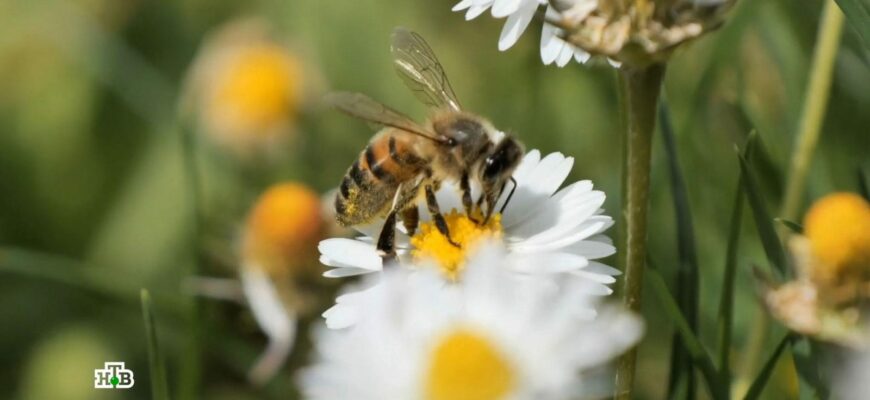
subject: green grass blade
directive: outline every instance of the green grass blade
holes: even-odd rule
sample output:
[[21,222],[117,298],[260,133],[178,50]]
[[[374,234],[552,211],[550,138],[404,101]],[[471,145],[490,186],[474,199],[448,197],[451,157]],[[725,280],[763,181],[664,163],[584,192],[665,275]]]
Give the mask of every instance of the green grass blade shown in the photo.
[[787,228],[792,232],[798,234],[803,234],[803,226],[796,222],[782,218],[774,218],[775,222],[779,223]]
[[[659,108],[659,121],[666,153],[671,184],[671,193],[674,205],[677,229],[677,238],[679,266],[677,270],[677,299],[679,307],[691,330],[697,335],[698,329],[698,294],[699,280],[698,263],[694,231],[686,186],[679,164],[673,128],[667,103],[663,98]],[[686,394],[686,399],[694,399],[696,391],[696,386],[693,362],[679,336],[675,334],[673,340],[670,379],[668,389],[668,393],[674,393],[680,375],[685,376]]]
[[658,299],[667,316],[675,326],[677,331],[681,336],[686,347],[693,360],[707,383],[711,396],[715,400],[728,400],[724,396],[725,390],[710,356],[703,346],[699,339],[691,329],[687,321],[681,313],[676,301],[671,295],[664,280],[655,268],[648,268],[648,281],[655,295]]
[[858,33],[866,49],[870,49],[870,3],[866,0],[835,0],[837,4],[844,14],[846,19],[851,27]]
[[145,328],[146,333],[152,393],[152,399],[157,400],[169,400],[166,371],[163,357],[159,345],[149,292],[145,289],[141,289],[140,293],[140,297]]
[[63,284],[126,303],[135,304],[136,300],[134,290],[127,290],[108,274],[106,269],[98,268],[83,264],[79,261],[61,256],[22,249],[9,247],[0,247],[0,273],[8,273]]
[[[741,188],[742,182],[739,178],[731,214],[722,287],[717,320],[718,336],[718,363],[722,382],[730,382],[731,378],[730,358],[731,342],[732,335],[735,282],[737,267],[737,258],[742,221],[744,204]],[[730,386],[726,384],[726,390],[730,391]],[[730,398],[729,392],[726,397]]]
[[791,336],[788,334],[782,338],[772,354],[766,362],[746,393],[744,400],[753,400],[758,399],[766,385],[780,357],[787,345],[791,340]]
[[828,388],[821,374],[819,355],[817,349],[807,337],[801,337],[792,341],[791,347],[793,359],[797,372],[799,383],[799,391],[800,399],[826,399],[830,397]]
[[[771,268],[782,276],[786,274],[784,250],[773,224],[773,220],[761,194],[758,184],[753,175],[751,166],[747,158],[738,152],[738,156],[741,172],[741,179],[742,185],[755,220],[755,224],[767,258]],[[746,146],[753,146],[752,142],[756,139],[756,135],[751,135]]]

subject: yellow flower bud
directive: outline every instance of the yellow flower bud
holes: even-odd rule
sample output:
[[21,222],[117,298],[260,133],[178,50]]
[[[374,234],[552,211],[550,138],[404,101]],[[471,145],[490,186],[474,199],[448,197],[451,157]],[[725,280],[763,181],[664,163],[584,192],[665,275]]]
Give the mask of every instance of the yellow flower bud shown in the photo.
[[299,183],[281,183],[268,188],[259,198],[247,217],[243,241],[244,266],[261,268],[271,276],[279,278],[292,274],[311,262],[316,252],[316,245],[321,237],[321,219],[320,198],[313,190]]
[[870,273],[870,204],[860,196],[849,193],[833,193],[815,202],[806,215],[804,221],[805,236],[809,239],[815,262],[809,272],[812,279],[821,284],[833,284],[842,283],[844,279],[853,280],[866,279]]

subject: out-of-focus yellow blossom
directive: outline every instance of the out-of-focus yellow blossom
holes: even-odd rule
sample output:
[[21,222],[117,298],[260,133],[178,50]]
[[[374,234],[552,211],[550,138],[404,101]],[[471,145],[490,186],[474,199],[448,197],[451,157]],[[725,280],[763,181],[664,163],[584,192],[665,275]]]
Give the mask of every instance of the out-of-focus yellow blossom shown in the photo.
[[305,78],[300,60],[284,45],[273,38],[263,24],[257,21],[246,20],[230,24],[215,33],[207,39],[195,61],[190,76],[188,100],[190,108],[197,114],[198,128],[220,145],[229,148],[234,152],[249,155],[253,152],[269,150],[292,136],[299,111]]
[[259,197],[248,215],[243,232],[240,278],[244,295],[259,326],[269,339],[267,348],[249,372],[249,379],[256,384],[263,384],[272,378],[283,365],[295,342],[298,315],[311,310],[310,300],[304,291],[306,277],[317,275],[315,264],[316,245],[322,234],[319,195],[303,184],[288,182],[271,186]]
[[819,200],[810,208],[804,219],[804,234],[791,236],[789,244],[797,279],[765,292],[765,301],[774,316],[792,330],[824,340],[854,347],[870,347],[869,325],[867,319],[866,299],[870,298],[870,204],[859,196],[848,193],[834,193]]
[[870,204],[860,196],[850,193],[835,193],[818,200],[810,209],[804,218],[805,235],[809,240],[814,260],[810,273],[812,279],[822,285],[837,285],[849,281],[866,280],[870,275]]
[[287,277],[315,259],[317,242],[321,239],[321,207],[319,195],[309,188],[301,184],[291,182],[273,185],[261,195],[247,217],[243,241],[242,257],[249,264],[254,264],[276,278]]

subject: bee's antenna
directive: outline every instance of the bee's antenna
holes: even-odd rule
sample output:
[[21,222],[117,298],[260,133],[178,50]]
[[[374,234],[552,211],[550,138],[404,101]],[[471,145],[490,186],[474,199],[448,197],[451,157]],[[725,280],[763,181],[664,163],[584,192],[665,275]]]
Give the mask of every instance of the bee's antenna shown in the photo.
[[511,199],[518,185],[516,181],[512,176],[509,178],[513,185],[511,190],[508,195],[505,202],[499,211],[499,213],[503,213]]

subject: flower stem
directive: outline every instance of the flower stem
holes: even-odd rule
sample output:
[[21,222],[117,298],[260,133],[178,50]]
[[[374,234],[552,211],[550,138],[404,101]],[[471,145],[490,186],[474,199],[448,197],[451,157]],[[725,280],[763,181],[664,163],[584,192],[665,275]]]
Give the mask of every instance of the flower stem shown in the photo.
[[[196,144],[194,133],[189,125],[183,121],[179,130],[183,155],[184,169],[189,190],[189,204],[192,217],[192,226],[189,243],[191,258],[191,265],[190,276],[199,276],[202,272],[201,234],[203,226],[202,201],[202,189],[199,170],[196,158]],[[178,398],[183,399],[197,399],[201,373],[201,346],[202,336],[200,308],[199,302],[194,295],[186,308],[188,326],[185,353],[182,359],[180,384]]]
[[[623,300],[626,307],[634,311],[640,310],[643,275],[646,257],[647,233],[647,218],[649,199],[651,147],[660,90],[665,70],[665,64],[655,64],[640,68],[625,67],[622,71],[622,88],[627,130],[625,140],[623,200],[622,216],[624,220],[621,250],[624,272]],[[636,349],[632,349],[623,356],[619,363],[616,376],[616,399],[630,399],[635,369]]]
[[781,217],[791,221],[797,217],[803,195],[808,168],[820,135],[821,128],[829,97],[833,74],[833,70],[840,41],[844,19],[844,15],[833,0],[826,0],[823,10],[811,67],[808,84],[805,95],[796,143],[792,155]]

